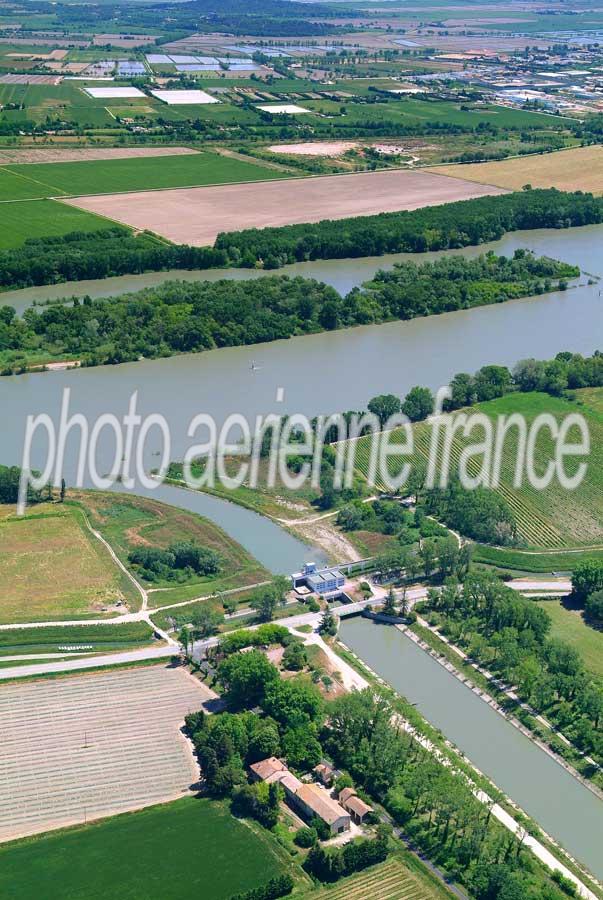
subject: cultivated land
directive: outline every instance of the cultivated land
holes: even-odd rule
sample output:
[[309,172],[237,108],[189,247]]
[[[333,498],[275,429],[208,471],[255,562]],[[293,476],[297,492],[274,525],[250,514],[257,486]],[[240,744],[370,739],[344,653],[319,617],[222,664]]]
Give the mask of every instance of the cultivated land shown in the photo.
[[43,504],[29,508],[25,517],[18,517],[13,506],[0,506],[0,623],[47,621],[92,616],[97,617],[108,611],[115,614],[117,601],[127,602],[134,611],[140,598],[129,581],[117,567],[104,546],[87,529],[81,509],[67,504]]
[[308,179],[290,179],[269,183],[158,192],[132,193],[115,196],[95,196],[65,201],[76,207],[106,216],[139,229],[148,229],[174,241],[203,246],[214,242],[219,233],[254,227],[259,228],[375,214],[382,212],[413,209],[502,192],[499,188],[422,172],[390,171]]
[[556,188],[569,191],[581,190],[599,194],[603,194],[603,147],[597,145],[588,147],[565,150],[549,154],[474,164],[440,166],[431,170],[438,173],[484,184],[494,185],[512,190],[520,190],[525,184],[530,184],[535,188]]
[[573,646],[580,654],[586,667],[596,675],[603,677],[603,632],[592,627],[585,622],[581,611],[568,608],[559,600],[548,600],[544,601],[538,601],[538,605],[545,609],[552,621],[551,636],[560,639]]
[[[107,229],[112,224],[106,219],[52,200],[43,199],[17,203],[8,202],[0,203],[0,250],[21,246],[26,239],[33,238],[61,236],[76,231],[91,232]],[[3,170],[0,170],[0,185],[3,181]]]
[[45,900],[104,900],[111,897],[133,900],[156,898],[183,900],[196,896],[205,900],[227,900],[235,893],[261,885],[288,867],[268,835],[235,819],[226,805],[211,801],[188,798],[99,823],[8,845],[0,849],[0,894],[19,900],[28,900],[39,895],[41,883]]
[[255,163],[227,157],[208,151],[180,154],[174,159],[158,155],[69,162],[30,163],[22,165],[8,165],[0,168],[0,200],[16,200],[84,194],[112,193],[118,191],[141,190],[265,180],[284,177],[281,172]]
[[199,151],[186,147],[110,147],[54,148],[50,147],[40,148],[19,149],[1,148],[0,153],[0,165],[13,165],[70,162],[97,160],[127,159],[189,155],[196,155]]
[[[519,413],[525,416],[528,425],[541,413],[550,413],[559,420],[570,413],[580,412],[584,415],[589,429],[591,448],[586,476],[575,490],[564,490],[555,478],[547,490],[536,490],[527,483],[524,467],[523,486],[517,489],[513,485],[518,445],[517,429],[511,429],[505,441],[502,456],[500,492],[514,512],[520,535],[530,547],[560,548],[565,546],[584,547],[600,547],[603,542],[603,492],[600,487],[603,468],[603,416],[587,399],[603,395],[603,389],[576,394],[583,400],[581,405],[540,393],[514,394],[475,406],[472,410],[485,413],[494,421],[498,416]],[[414,427],[415,463],[419,468],[425,465],[430,450],[431,428],[426,422]],[[541,428],[536,443],[536,468],[541,473],[555,453],[549,432]],[[465,439],[457,431],[451,448],[451,470],[456,472],[463,447],[483,440],[483,428],[477,428]],[[356,466],[362,474],[368,473],[370,438],[361,438],[356,453]],[[476,452],[469,470],[474,475],[478,475],[483,457]],[[571,477],[580,458],[566,460],[566,473]],[[567,436],[569,441],[579,441],[580,435],[576,428],[571,428]],[[395,457],[391,462],[390,472],[400,471]]]
[[[180,730],[185,715],[211,698],[210,692],[183,669],[156,665],[142,668],[3,685],[0,695],[0,715],[3,733],[0,760],[3,782],[0,798],[0,842],[182,797],[198,779],[198,771],[188,744]],[[65,886],[55,882],[61,897],[86,895],[65,892]],[[97,874],[82,880],[98,885]]]
[[303,900],[370,900],[420,900],[429,900],[449,896],[445,890],[430,886],[419,880],[398,859],[390,859],[385,862],[370,868],[349,878],[344,879],[338,883],[304,895]]
[[172,581],[153,581],[152,588],[162,587],[162,591],[150,597],[150,607],[210,594],[214,592],[256,583],[270,577],[269,573],[235,541],[210,520],[151,499],[92,492],[76,494],[90,516],[93,527],[99,530],[124,564],[128,566],[128,554],[136,547],[153,547],[166,548],[176,542],[191,541],[216,551],[220,557],[221,571],[213,576],[193,576],[183,584],[176,584]]

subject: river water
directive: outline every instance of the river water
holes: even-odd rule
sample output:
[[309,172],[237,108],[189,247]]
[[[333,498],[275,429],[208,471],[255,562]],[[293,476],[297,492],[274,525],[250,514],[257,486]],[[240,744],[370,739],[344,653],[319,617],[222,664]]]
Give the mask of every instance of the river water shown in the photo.
[[476,766],[493,780],[498,787],[517,803],[576,858],[580,860],[599,878],[603,878],[603,803],[557,763],[399,631],[391,626],[379,625],[358,617],[341,621],[340,633],[341,640],[396,690],[417,706],[421,713],[448,738],[459,747]]
[[[240,413],[252,421],[258,414],[297,412],[312,415],[365,406],[370,397],[387,391],[403,396],[415,383],[437,388],[458,371],[473,371],[487,363],[512,364],[527,356],[546,358],[566,349],[589,354],[603,345],[603,302],[598,284],[588,285],[584,275],[575,289],[524,300],[402,322],[368,326],[268,343],[115,366],[0,378],[0,406],[2,413],[0,460],[7,464],[21,463],[27,416],[45,413],[57,424],[65,388],[70,390],[69,413],[84,413],[91,425],[102,413],[113,413],[121,419],[127,412],[131,394],[136,393],[139,414],[161,413],[170,427],[170,459],[181,459],[194,440],[186,435],[195,414],[208,412],[220,425],[230,413]],[[579,264],[584,271],[603,276],[603,225],[583,228],[516,233],[490,245],[451,252],[473,256],[490,248],[506,255],[525,245],[539,253]],[[306,262],[279,271],[321,279],[343,294],[401,258],[422,261],[442,254],[398,254],[385,257]],[[152,273],[77,285],[77,292],[99,296],[156,284],[177,273]],[[24,308],[34,301],[74,293],[75,285],[59,285],[3,294],[0,301]],[[298,542],[294,552],[290,535],[273,525],[275,533],[285,535],[286,542],[268,540],[264,552],[270,555],[272,571],[287,571],[282,562],[296,552],[317,555]],[[96,448],[99,474],[111,470],[115,446],[106,432]],[[238,518],[244,545],[251,548],[246,512],[226,505],[229,532]],[[73,484],[78,437],[75,431],[67,442],[63,475]],[[162,442],[156,428],[145,443],[143,457],[148,468],[155,467]],[[188,279],[260,276],[249,270],[184,273]],[[30,463],[43,470],[47,453],[46,441],[35,439]]]

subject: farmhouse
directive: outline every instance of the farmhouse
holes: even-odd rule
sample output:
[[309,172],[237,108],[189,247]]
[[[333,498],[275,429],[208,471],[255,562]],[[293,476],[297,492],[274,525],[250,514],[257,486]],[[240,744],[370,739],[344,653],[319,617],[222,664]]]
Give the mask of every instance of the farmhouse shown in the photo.
[[332,834],[338,834],[350,829],[350,815],[336,800],[332,799],[324,789],[315,784],[304,784],[297,792],[294,799],[295,803],[310,820],[316,815],[329,825]]
[[356,824],[362,824],[365,818],[369,813],[373,812],[373,808],[367,804],[358,796],[353,788],[344,788],[339,794],[339,802],[344,809],[349,813]]
[[288,770],[287,766],[274,756],[250,765],[251,776],[253,780],[269,783],[279,783],[283,788],[288,802],[309,820],[318,817],[328,825],[332,834],[337,834],[350,829],[351,814],[347,811],[335,800],[331,798],[325,789],[316,784],[304,784]]

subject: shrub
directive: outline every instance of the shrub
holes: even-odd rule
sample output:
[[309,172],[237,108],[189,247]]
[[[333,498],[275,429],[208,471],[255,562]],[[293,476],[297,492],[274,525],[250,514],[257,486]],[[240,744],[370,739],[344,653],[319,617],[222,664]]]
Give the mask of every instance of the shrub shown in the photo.
[[306,826],[299,829],[294,836],[294,841],[297,846],[307,849],[313,846],[318,841],[318,835],[315,828]]

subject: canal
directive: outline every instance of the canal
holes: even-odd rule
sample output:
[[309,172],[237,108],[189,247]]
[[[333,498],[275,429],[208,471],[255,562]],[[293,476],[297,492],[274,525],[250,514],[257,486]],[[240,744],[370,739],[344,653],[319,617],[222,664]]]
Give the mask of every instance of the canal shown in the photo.
[[377,624],[358,617],[341,621],[340,639],[397,691],[417,706],[425,718],[461,749],[471,761],[503,791],[532,817],[575,858],[581,861],[599,878],[603,878],[603,803],[563,768],[396,628]]

